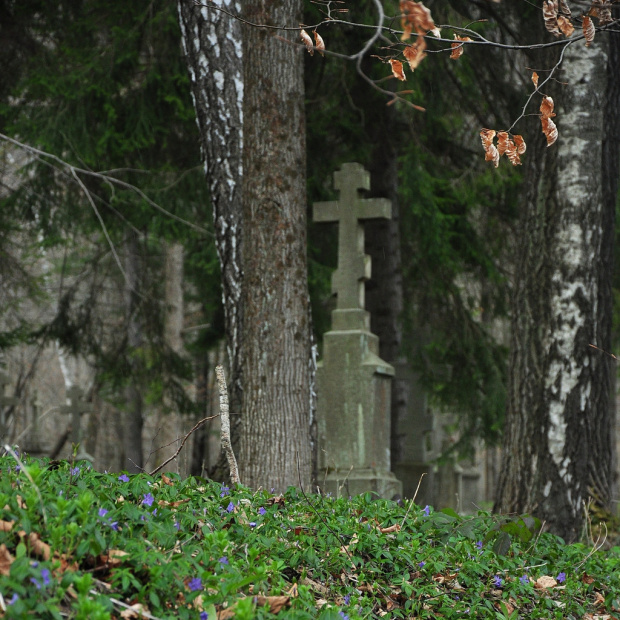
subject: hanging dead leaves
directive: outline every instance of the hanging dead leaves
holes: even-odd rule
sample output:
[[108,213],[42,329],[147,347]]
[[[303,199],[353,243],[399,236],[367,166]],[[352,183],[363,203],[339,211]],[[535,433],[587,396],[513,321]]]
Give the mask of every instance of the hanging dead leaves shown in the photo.
[[325,45],[324,41],[319,33],[315,30],[313,30],[313,34],[315,39],[314,44],[312,39],[306,31],[303,28],[300,32],[300,36],[310,55],[314,55],[315,50],[319,52],[324,57]]
[[[485,154],[485,161],[493,161],[494,167],[498,168],[500,157],[505,154],[513,166],[521,165],[520,156],[524,154],[526,150],[526,143],[521,135],[512,135],[508,132],[504,131],[497,132],[491,129],[481,129],[480,135]],[[495,144],[495,137],[497,137],[497,144]]]
[[[557,37],[563,35],[569,38],[574,33],[575,29],[571,12],[566,0],[543,0],[543,16],[546,29],[552,34]],[[612,5],[618,0],[591,0],[589,11],[581,16],[581,28],[586,47],[589,47],[593,42],[595,34],[595,26],[593,19],[598,21],[599,26],[604,26],[614,21],[611,13]]]

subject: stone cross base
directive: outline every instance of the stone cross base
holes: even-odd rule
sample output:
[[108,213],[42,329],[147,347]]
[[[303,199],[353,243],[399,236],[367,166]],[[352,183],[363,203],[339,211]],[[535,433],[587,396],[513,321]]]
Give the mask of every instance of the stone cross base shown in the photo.
[[346,497],[371,492],[382,498],[390,499],[396,495],[402,496],[402,484],[391,471],[379,471],[372,469],[356,469],[350,472],[342,470],[338,471],[328,471],[327,475],[321,481],[321,487],[324,493],[329,493],[334,497]]
[[[325,480],[325,491],[338,495],[350,495],[371,491],[378,493],[381,497],[390,498],[396,493],[401,493],[402,487],[391,471],[390,446],[390,421],[391,379],[394,374],[394,368],[378,357],[378,337],[367,330],[368,312],[357,310],[336,310],[333,314],[333,324],[340,327],[325,334],[323,358],[317,370],[317,411],[319,450],[319,485]],[[343,490],[338,490],[346,478],[347,482]],[[350,328],[345,329],[345,316]]]

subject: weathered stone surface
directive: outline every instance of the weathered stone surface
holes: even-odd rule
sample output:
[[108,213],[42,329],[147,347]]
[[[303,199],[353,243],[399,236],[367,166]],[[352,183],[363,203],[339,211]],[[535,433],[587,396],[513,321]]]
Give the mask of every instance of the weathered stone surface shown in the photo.
[[317,368],[317,411],[319,442],[319,480],[325,491],[338,495],[351,495],[370,491],[386,498],[401,492],[401,485],[390,470],[390,388],[395,369],[379,357],[378,337],[370,332],[369,314],[364,309],[364,281],[370,277],[370,258],[364,254],[364,238],[363,219],[390,218],[390,202],[384,199],[363,199],[359,194],[360,189],[369,189],[369,175],[360,164],[350,163],[334,174],[335,188],[340,191],[340,200],[332,202],[314,204],[314,219],[318,222],[339,222],[338,267],[332,279],[332,290],[337,296],[337,307],[332,314],[332,330],[324,335],[323,358]]

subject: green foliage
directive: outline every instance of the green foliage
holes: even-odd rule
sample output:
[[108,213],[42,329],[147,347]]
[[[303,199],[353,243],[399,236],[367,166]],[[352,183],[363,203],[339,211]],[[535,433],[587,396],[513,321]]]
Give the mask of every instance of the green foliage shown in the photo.
[[[34,461],[26,457],[19,464],[8,456],[0,457],[0,523],[0,543],[7,572],[0,577],[7,618],[111,618],[119,615],[125,605],[141,604],[156,618],[210,618],[225,608],[234,610],[237,618],[365,618],[379,615],[389,618],[429,618],[582,617],[587,613],[610,613],[620,597],[620,548],[604,552],[579,544],[567,546],[556,537],[540,532],[540,523],[529,516],[510,518],[483,513],[464,518],[449,510],[438,512],[407,503],[403,506],[365,494],[345,500],[304,494],[293,488],[281,496],[228,487],[198,478],[180,479],[175,475],[155,477],[94,472],[86,463]],[[27,467],[32,483],[20,467]]]

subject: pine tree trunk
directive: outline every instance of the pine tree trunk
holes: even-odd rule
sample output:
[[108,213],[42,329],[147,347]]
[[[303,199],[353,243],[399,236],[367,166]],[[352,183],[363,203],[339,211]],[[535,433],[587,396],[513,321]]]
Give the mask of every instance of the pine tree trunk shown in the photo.
[[[243,224],[245,232],[243,258],[244,283],[243,366],[244,390],[241,445],[238,457],[242,483],[252,486],[284,490],[289,484],[309,486],[311,470],[310,413],[311,366],[309,306],[306,257],[306,182],[303,51],[297,44],[297,34],[244,26],[243,37],[244,76]],[[250,0],[244,3],[244,18],[253,23],[277,25],[295,25],[301,23],[301,0]],[[283,42],[280,37],[287,37],[292,43]]]
[[603,173],[604,99],[607,85],[605,43],[601,36],[591,48],[572,44],[565,53],[561,81],[568,83],[554,92],[559,138],[555,146],[547,148],[540,133],[540,123],[530,126],[526,188],[512,311],[512,344],[509,380],[509,396],[501,474],[495,509],[503,512],[534,513],[546,522],[548,529],[571,542],[581,534],[585,503],[592,494],[603,508],[609,505],[612,479],[611,414],[611,358],[590,346],[609,351],[611,340],[611,292],[606,280],[611,280],[610,257],[613,253],[613,202],[602,198]]

